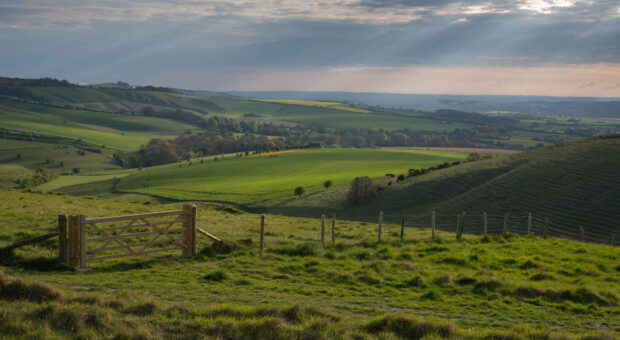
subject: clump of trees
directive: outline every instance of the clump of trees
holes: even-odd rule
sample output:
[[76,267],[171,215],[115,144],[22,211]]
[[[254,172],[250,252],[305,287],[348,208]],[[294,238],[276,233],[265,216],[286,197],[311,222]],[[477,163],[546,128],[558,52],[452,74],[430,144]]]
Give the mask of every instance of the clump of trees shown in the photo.
[[355,205],[360,203],[374,196],[379,188],[367,175],[362,177],[356,177],[351,184],[349,190],[347,194],[347,200],[350,204]]
[[34,176],[29,178],[21,179],[16,180],[16,183],[20,189],[31,189],[39,185],[43,184],[52,180],[58,177],[60,175],[55,171],[46,171],[41,168],[36,168]]

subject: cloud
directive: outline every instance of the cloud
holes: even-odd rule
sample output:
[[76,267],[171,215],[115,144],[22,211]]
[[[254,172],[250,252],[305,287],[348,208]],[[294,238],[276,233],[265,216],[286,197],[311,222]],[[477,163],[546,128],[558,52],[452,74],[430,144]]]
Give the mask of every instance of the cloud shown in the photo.
[[[75,81],[128,79],[122,75],[159,82],[158,74],[217,74],[218,79],[225,79],[217,70],[238,70],[240,75],[246,70],[328,70],[344,79],[345,75],[389,73],[409,67],[550,67],[560,65],[620,63],[620,14],[616,0],[397,0],[393,1],[365,0],[266,0],[258,2],[247,0],[157,0],[109,1],[81,0],[1,1],[0,9],[0,74],[36,76],[57,76]],[[211,84],[211,79],[204,79],[204,84]],[[572,84],[574,90],[583,84]]]

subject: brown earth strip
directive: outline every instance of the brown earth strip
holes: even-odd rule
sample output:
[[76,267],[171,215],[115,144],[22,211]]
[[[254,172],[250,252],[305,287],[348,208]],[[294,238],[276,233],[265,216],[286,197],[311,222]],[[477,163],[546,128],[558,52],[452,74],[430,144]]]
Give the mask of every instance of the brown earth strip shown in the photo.
[[520,150],[496,149],[484,148],[469,148],[447,147],[379,147],[382,149],[389,149],[412,150],[439,151],[461,152],[472,153],[495,154],[513,154],[523,152]]

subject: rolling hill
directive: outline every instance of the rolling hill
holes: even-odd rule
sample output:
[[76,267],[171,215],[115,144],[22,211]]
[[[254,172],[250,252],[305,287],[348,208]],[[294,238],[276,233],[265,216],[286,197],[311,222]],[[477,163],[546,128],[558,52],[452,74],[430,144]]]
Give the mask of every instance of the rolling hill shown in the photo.
[[264,207],[270,211],[293,215],[315,216],[334,212],[344,218],[376,221],[379,211],[385,211],[387,221],[400,222],[401,213],[405,213],[411,225],[430,225],[430,210],[437,209],[438,227],[454,231],[456,215],[465,210],[468,216],[464,232],[482,233],[482,212],[490,214],[489,231],[501,232],[503,228],[503,215],[508,212],[511,231],[525,233],[526,215],[529,211],[534,215],[533,230],[541,235],[545,217],[549,218],[553,230],[557,236],[580,238],[579,227],[584,227],[584,240],[609,243],[614,232],[620,238],[620,184],[618,177],[620,166],[620,134],[614,134],[540,148],[513,155],[467,163],[407,179],[386,187],[372,199],[358,206],[350,206],[345,201],[347,187],[342,187],[308,196],[299,201],[276,203]]

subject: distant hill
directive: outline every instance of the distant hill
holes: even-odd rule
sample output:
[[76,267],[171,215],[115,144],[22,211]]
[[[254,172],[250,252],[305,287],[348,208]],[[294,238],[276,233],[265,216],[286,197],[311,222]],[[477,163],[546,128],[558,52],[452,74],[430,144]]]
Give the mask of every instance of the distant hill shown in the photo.
[[499,233],[503,227],[503,215],[508,212],[511,225],[518,225],[519,230],[511,230],[525,233],[526,215],[530,211],[534,216],[534,229],[538,234],[542,233],[544,217],[549,217],[554,234],[571,238],[580,238],[579,227],[584,227],[586,240],[609,243],[613,233],[620,239],[620,179],[618,175],[620,167],[620,134],[614,134],[540,148],[509,156],[467,163],[404,180],[385,187],[376,197],[361,205],[353,207],[345,203],[346,187],[307,197],[305,201],[280,204],[270,210],[288,214],[307,214],[312,215],[336,212],[339,216],[376,221],[379,211],[384,211],[388,220],[399,223],[401,211],[407,215],[409,220],[429,225],[431,209],[437,209],[440,227],[451,231],[455,228],[456,215],[465,209],[467,216],[466,232],[482,233],[482,213],[486,211],[492,216],[489,229]]
[[317,92],[295,91],[254,91],[246,92],[230,91],[231,94],[248,98],[300,100],[316,100],[350,102],[351,103],[392,108],[416,109],[420,110],[433,111],[441,109],[448,109],[473,112],[507,112],[529,114],[594,117],[611,117],[620,118],[620,98],[557,97],[541,96],[480,95],[454,95],[446,94],[438,95],[416,94],[377,93],[355,92]]

